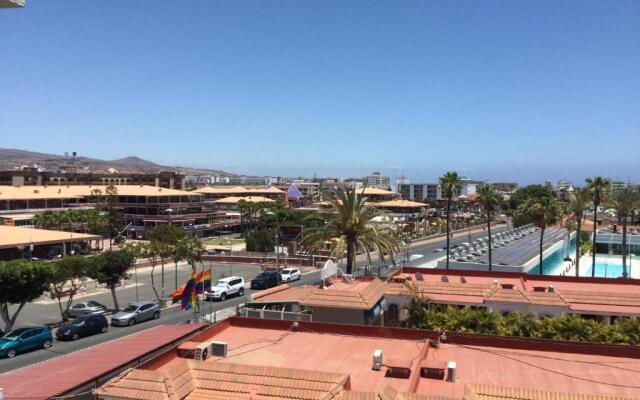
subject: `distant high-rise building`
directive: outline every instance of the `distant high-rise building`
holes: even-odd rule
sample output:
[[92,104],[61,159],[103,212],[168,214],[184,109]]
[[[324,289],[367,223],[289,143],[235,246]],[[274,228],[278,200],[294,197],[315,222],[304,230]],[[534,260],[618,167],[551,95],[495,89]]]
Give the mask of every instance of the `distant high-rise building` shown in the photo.
[[624,189],[625,185],[625,182],[621,180],[617,179],[611,179],[610,182],[610,189],[611,193],[614,193]]
[[387,190],[391,190],[391,181],[389,176],[383,175],[379,172],[373,172],[372,174],[365,177],[363,179],[367,187],[373,187],[382,189]]

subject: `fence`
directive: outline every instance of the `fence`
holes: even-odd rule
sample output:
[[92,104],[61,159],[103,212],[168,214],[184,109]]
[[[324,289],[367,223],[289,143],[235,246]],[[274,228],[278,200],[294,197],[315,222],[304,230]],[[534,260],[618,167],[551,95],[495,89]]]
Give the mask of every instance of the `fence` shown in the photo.
[[307,314],[283,311],[277,311],[258,309],[246,308],[246,307],[240,310],[240,314],[245,317],[252,318],[268,319],[273,320],[295,321],[299,321],[312,322],[312,314]]

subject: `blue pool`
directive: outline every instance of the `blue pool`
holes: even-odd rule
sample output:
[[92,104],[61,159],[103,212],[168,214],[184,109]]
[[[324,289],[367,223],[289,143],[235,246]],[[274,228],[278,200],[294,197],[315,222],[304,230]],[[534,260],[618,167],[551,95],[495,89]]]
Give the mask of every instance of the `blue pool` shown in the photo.
[[[544,260],[543,265],[544,275],[561,275],[562,269],[564,259],[568,254],[571,258],[575,258],[575,248],[576,250],[575,238],[572,238],[568,245],[566,241],[564,245],[553,253],[547,256]],[[595,277],[603,277],[616,278],[622,276],[622,263],[620,259],[615,259],[603,260],[603,255],[598,255],[596,260]],[[591,260],[589,257],[589,262],[585,263],[584,259],[580,266],[580,276],[591,276],[592,268]],[[527,272],[534,275],[539,273],[539,263],[536,263],[534,267]],[[633,269],[640,268],[640,262],[634,259],[631,265]],[[630,274],[629,261],[627,260],[628,271]]]
[[[574,259],[575,255],[576,245],[574,236],[567,245],[567,241],[566,239],[564,245],[554,252],[546,257],[543,261],[543,275],[560,275],[564,258],[568,256]],[[529,274],[539,274],[539,263],[536,263],[535,266],[528,271]]]

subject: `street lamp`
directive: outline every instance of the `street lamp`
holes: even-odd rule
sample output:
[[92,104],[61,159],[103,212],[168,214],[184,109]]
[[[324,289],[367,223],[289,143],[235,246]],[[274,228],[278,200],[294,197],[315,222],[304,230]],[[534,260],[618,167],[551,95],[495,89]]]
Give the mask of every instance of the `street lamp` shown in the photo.
[[275,227],[274,233],[275,245],[275,260],[276,270],[279,274],[279,242],[279,233],[278,235],[279,227],[279,219],[278,214],[271,211],[267,211],[266,215],[275,215],[276,222]]

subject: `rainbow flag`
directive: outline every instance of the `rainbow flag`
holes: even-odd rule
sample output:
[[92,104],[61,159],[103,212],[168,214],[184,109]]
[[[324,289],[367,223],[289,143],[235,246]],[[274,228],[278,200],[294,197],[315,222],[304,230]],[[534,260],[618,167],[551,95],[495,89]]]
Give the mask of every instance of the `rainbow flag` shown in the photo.
[[183,310],[195,309],[197,305],[196,275],[197,276],[195,268],[192,268],[192,272],[190,278],[186,283],[183,289],[181,297],[181,304]]
[[204,288],[204,291],[207,291],[211,289],[211,269],[207,270],[204,270],[197,275],[196,280],[197,285],[196,289],[197,293],[202,293]]
[[172,299],[172,303],[174,304],[180,301],[186,284],[183,284],[174,291],[171,294]]
[[[211,290],[211,269],[200,272],[195,278],[196,284],[196,293],[200,295],[203,291],[203,286],[205,291]],[[171,293],[172,301],[173,305],[174,304],[182,300],[182,298],[186,285],[187,284],[183,284]]]

